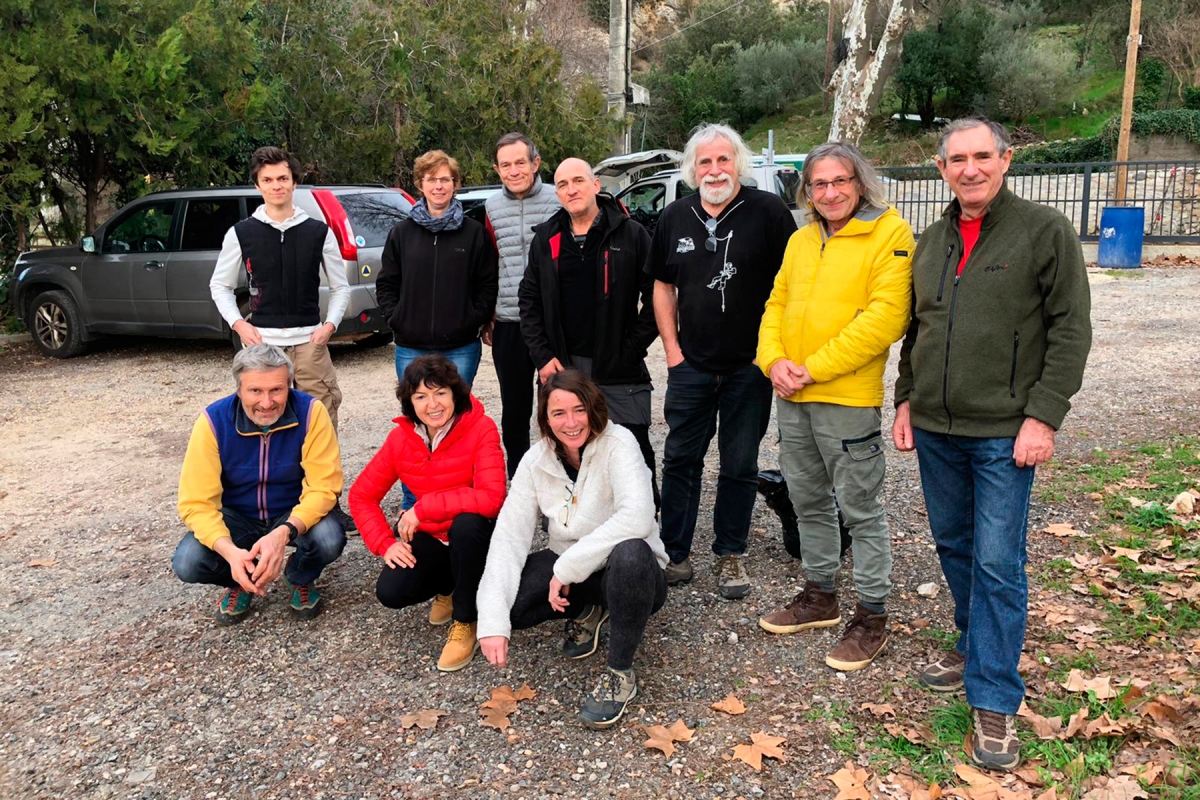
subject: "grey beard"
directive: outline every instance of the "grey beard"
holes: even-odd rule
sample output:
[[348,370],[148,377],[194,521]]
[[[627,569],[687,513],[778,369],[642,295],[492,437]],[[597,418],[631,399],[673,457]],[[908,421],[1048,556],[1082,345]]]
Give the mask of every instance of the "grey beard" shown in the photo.
[[699,190],[703,201],[712,205],[719,205],[727,201],[733,195],[734,187],[732,180],[721,184],[711,184],[701,183]]

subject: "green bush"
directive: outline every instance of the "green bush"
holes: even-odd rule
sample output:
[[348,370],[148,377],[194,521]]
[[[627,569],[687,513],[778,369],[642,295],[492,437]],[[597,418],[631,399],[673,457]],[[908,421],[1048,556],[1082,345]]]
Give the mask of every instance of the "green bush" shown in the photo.
[[[1135,113],[1132,118],[1131,129],[1134,134],[1143,136],[1158,135],[1176,137],[1195,144],[1200,144],[1200,110],[1192,109],[1166,109],[1140,113]],[[1115,117],[1106,124],[1101,136],[1111,151],[1115,152],[1119,134],[1119,118]]]
[[977,99],[979,110],[992,117],[1020,124],[1036,113],[1055,108],[1081,78],[1080,73],[1074,69],[1074,55],[1058,43],[1039,40],[1027,32],[1019,31],[1009,38],[998,42],[980,57],[980,66],[988,91]]
[[785,104],[819,92],[823,78],[824,64],[824,44],[815,41],[797,40],[798,41],[757,44],[741,51],[736,55],[736,72],[741,95],[741,101],[747,120],[751,121],[777,111]]
[[1185,108],[1189,110],[1200,110],[1200,86],[1191,86],[1185,88],[1183,94]]

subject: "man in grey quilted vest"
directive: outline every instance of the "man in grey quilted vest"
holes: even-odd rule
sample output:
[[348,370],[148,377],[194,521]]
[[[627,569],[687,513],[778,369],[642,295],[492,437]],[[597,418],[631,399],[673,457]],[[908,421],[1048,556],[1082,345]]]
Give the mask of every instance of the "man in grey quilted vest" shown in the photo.
[[515,473],[518,463],[529,447],[530,423],[534,397],[534,380],[537,373],[521,332],[518,305],[518,288],[525,273],[534,227],[547,219],[560,209],[560,204],[552,187],[545,186],[538,174],[541,163],[537,148],[526,135],[514,132],[500,137],[494,149],[494,167],[504,186],[503,191],[487,198],[485,225],[495,241],[499,254],[499,292],[494,323],[490,330],[485,329],[483,341],[491,346],[502,402],[501,428],[509,479]]

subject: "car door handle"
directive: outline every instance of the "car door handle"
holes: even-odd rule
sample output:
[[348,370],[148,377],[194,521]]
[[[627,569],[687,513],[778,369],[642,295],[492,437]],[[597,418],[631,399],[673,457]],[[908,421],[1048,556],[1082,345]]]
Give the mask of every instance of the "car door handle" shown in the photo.
[[143,266],[145,270],[150,271],[161,269],[165,266],[164,262],[158,261],[149,261],[145,262]]

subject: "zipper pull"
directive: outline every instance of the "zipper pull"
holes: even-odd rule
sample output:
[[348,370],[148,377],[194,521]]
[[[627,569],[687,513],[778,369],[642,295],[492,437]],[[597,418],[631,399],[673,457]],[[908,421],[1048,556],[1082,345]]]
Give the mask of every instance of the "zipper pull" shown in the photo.
[[283,244],[285,240],[285,232],[281,230],[280,233],[280,244]]

